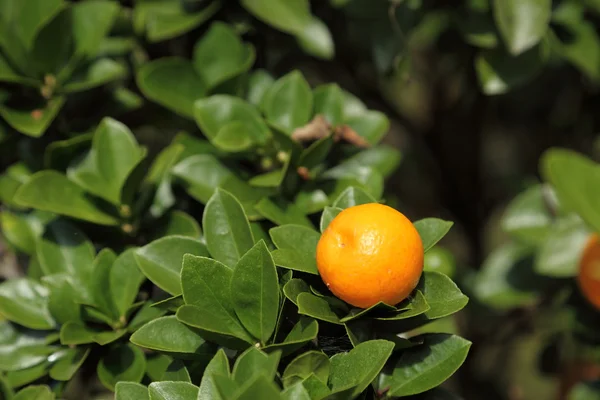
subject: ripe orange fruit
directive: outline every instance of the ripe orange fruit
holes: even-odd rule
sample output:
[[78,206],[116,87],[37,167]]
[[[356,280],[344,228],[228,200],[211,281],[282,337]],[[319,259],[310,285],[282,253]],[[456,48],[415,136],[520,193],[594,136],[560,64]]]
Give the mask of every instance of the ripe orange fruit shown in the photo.
[[581,259],[579,267],[579,272],[577,276],[577,280],[582,293],[587,300],[598,309],[600,309],[600,239],[597,234],[592,234],[588,240]]
[[424,249],[419,234],[413,225],[403,214],[388,206],[375,203],[371,203],[347,208],[335,217],[323,233],[317,245],[317,266],[323,280],[334,295],[352,305],[361,308],[367,308],[379,302],[395,305],[405,299],[418,284],[423,269]]

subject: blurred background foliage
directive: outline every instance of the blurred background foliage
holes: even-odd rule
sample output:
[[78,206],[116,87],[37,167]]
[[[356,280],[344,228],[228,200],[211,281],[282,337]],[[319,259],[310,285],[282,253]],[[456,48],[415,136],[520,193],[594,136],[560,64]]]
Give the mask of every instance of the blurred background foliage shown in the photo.
[[[466,399],[511,399],[555,398],[571,375],[598,378],[593,355],[582,362],[578,353],[594,354],[563,331],[578,331],[581,314],[592,314],[590,325],[596,317],[578,297],[571,280],[589,225],[570,213],[555,219],[553,177],[544,177],[551,185],[541,186],[539,160],[548,147],[557,146],[575,149],[597,160],[600,150],[597,141],[600,69],[600,2],[596,0],[253,0],[162,0],[61,2],[48,0],[0,1],[0,168],[0,197],[8,205],[15,190],[33,172],[46,168],[65,169],[60,160],[89,145],[92,131],[106,115],[124,122],[153,156],[181,132],[198,132],[191,105],[209,93],[244,94],[250,102],[258,102],[275,78],[299,69],[312,87],[333,81],[372,110],[352,127],[357,131],[366,128],[378,139],[388,127],[387,115],[391,132],[383,142],[402,150],[402,166],[387,181],[387,201],[401,207],[413,220],[430,215],[455,221],[455,228],[426,260],[428,268],[453,274],[473,300],[464,313],[448,324],[474,343],[472,353],[453,384]],[[210,64],[215,49],[228,48],[225,62],[212,68],[195,69],[194,63]],[[11,276],[12,253],[3,251],[3,277]],[[574,399],[588,399],[595,386],[577,386]],[[552,264],[561,248],[571,255],[560,265]],[[533,215],[540,225],[522,226],[522,222]],[[573,176],[587,173],[567,168]],[[287,81],[298,81],[293,72]]]

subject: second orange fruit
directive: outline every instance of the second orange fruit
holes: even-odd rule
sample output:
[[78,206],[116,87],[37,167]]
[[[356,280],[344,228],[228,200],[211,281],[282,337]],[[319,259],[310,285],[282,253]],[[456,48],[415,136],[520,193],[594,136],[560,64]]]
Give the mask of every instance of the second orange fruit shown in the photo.
[[367,308],[379,302],[395,305],[405,299],[418,284],[423,268],[424,253],[421,238],[412,223],[401,213],[391,207],[376,203],[348,207],[335,217],[323,233],[317,245],[317,266],[323,280],[334,295],[352,305],[361,308]]
[[580,261],[579,270],[577,277],[578,284],[585,298],[594,306],[598,309],[600,309],[600,237],[596,234],[591,234],[585,247],[582,257]]

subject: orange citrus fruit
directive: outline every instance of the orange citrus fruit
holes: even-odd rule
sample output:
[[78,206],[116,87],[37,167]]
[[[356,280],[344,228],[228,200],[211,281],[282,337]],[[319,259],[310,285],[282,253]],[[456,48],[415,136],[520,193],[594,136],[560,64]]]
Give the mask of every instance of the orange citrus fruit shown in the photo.
[[579,266],[579,272],[577,276],[577,280],[581,291],[586,299],[597,308],[600,309],[600,238],[595,234],[591,234],[586,244]]
[[355,307],[366,308],[381,302],[391,305],[395,305],[405,299],[417,285],[423,270],[424,250],[419,234],[413,225],[403,214],[388,206],[376,203],[371,203],[347,208],[338,214],[330,223],[323,233],[317,245],[317,264],[320,275],[327,286],[334,295]]

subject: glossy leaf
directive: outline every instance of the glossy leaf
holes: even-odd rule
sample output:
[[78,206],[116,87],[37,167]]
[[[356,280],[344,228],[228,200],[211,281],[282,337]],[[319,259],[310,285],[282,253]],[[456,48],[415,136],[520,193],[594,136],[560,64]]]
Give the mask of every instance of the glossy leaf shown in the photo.
[[390,389],[390,394],[394,396],[407,396],[422,393],[439,385],[451,376],[462,364],[465,360],[471,344],[468,340],[449,334],[429,334],[424,336],[424,341],[422,345],[404,350],[401,358],[395,366]]
[[14,396],[13,400],[54,400],[55,396],[49,387],[45,385],[33,385],[25,388],[21,390]]
[[[233,272],[230,268],[215,260],[207,258],[185,255],[181,274],[182,278],[183,296],[186,304],[195,306],[195,309],[184,310],[181,321],[192,326],[212,332],[220,333],[244,340],[252,341],[236,315],[235,309],[230,290]],[[200,314],[207,316],[198,327],[196,321],[200,321]],[[177,316],[181,316],[179,310]],[[191,316],[192,320],[186,319]]]
[[127,381],[139,383],[144,375],[146,364],[144,353],[138,347],[128,344],[123,344],[115,347],[109,352],[103,356],[97,367],[97,371],[98,377],[104,386],[111,390],[115,391],[115,385],[120,381]]
[[132,382],[118,382],[115,386],[115,400],[127,400],[131,399],[142,400],[149,400],[149,396],[148,389],[144,386],[138,383]]
[[60,381],[69,381],[79,369],[90,353],[90,349],[82,348],[74,348],[72,349],[64,350],[60,356],[57,362],[55,362],[49,372],[51,378]]
[[268,0],[242,0],[241,3],[248,11],[264,22],[280,30],[293,34],[300,34],[310,22],[312,18],[310,12],[308,0],[295,0],[291,1],[277,0],[272,2]]
[[205,245],[198,240],[183,236],[165,236],[135,251],[135,257],[138,266],[144,275],[159,287],[174,296],[182,294],[180,276],[184,254],[190,254],[198,256],[208,256],[208,252]]
[[214,375],[219,375],[229,377],[230,373],[229,361],[223,349],[220,349],[211,360],[207,366],[203,374],[199,389],[198,398],[200,399],[207,398],[218,400],[222,398],[220,394],[217,386],[214,380]]
[[215,259],[231,267],[235,265],[244,253],[254,246],[254,241],[248,220],[240,203],[233,195],[221,189],[217,189],[215,193],[207,203],[202,220],[203,229],[208,250]]
[[256,108],[252,105],[239,98],[228,95],[214,95],[207,98],[199,100],[194,103],[194,117],[198,125],[206,137],[214,141],[224,128],[233,129],[229,124],[236,123],[235,127],[239,129],[238,134],[241,139],[253,143],[264,144],[270,136],[269,130]]
[[279,308],[279,288],[277,271],[270,253],[263,241],[259,241],[256,245],[243,255],[235,266],[231,280],[231,299],[236,315],[250,334],[264,343],[268,341],[275,329]]
[[557,277],[572,277],[577,275],[582,255],[590,234],[590,232],[578,216],[572,215],[557,220],[548,236],[546,241],[542,245],[536,255],[534,270],[541,275]]
[[4,105],[0,105],[0,116],[11,126],[18,131],[32,137],[39,137],[43,135],[64,105],[65,100],[64,97],[56,97],[46,103],[45,107],[39,109],[21,110],[10,108]]
[[167,316],[156,318],[140,328],[131,337],[131,342],[141,347],[163,352],[173,353],[192,354],[192,355],[211,354],[211,348],[200,335],[184,324],[178,321],[175,316]]
[[358,345],[348,353],[341,353],[337,354],[331,358],[331,362],[329,382],[331,388],[334,392],[353,388],[351,397],[357,396],[366,389],[379,373],[390,356],[394,348],[394,343],[383,340],[374,340],[362,343]]
[[293,204],[285,204],[280,206],[268,198],[264,197],[254,207],[263,217],[278,225],[294,224],[312,228],[312,224],[308,218]]
[[193,117],[194,103],[197,99],[203,98],[206,95],[207,89],[206,85],[198,75],[190,61],[180,58],[172,57],[170,58],[162,58],[146,64],[138,71],[136,78],[138,86],[144,95],[151,100],[156,102],[185,117]]
[[377,200],[367,193],[359,188],[355,187],[349,187],[343,191],[335,201],[333,204],[334,208],[344,209],[358,205],[372,203],[376,203]]
[[252,380],[257,376],[262,375],[272,380],[277,372],[280,357],[280,353],[276,352],[271,354],[268,354],[254,347],[250,347],[243,353],[239,356],[233,368],[232,375],[234,381],[240,386]]
[[303,126],[308,123],[312,114],[313,102],[312,92],[308,84],[305,79],[299,71],[294,71],[277,80],[269,90],[263,104],[263,110],[268,121],[280,129],[289,134],[295,129]]
[[508,48],[513,55],[517,55],[522,53],[537,44],[542,38],[547,31],[550,20],[552,8],[552,4],[551,0],[494,0],[493,4],[496,23],[503,38]]
[[272,228],[269,233],[273,242],[278,248],[272,254],[275,264],[281,267],[313,274],[318,275],[316,260],[316,250],[317,244],[320,238],[320,234],[312,229],[297,225],[283,225],[283,226]]
[[306,345],[317,337],[319,326],[317,321],[311,318],[301,316],[290,332],[286,336],[282,342],[274,343],[262,348],[265,352],[269,353],[274,351],[281,350],[284,357],[291,354]]
[[433,218],[426,218],[413,223],[418,232],[423,243],[423,247],[425,252],[431,248],[440,240],[445,236],[452,226],[454,222]]
[[154,382],[149,385],[148,389],[150,400],[193,400],[197,399],[198,393],[198,387],[188,382],[172,382],[166,381],[164,382]]
[[332,220],[342,211],[343,211],[342,208],[334,207],[325,207],[321,216],[320,223],[320,228],[321,232],[324,232],[329,225]]
[[345,118],[344,122],[369,143],[369,144],[374,145],[380,142],[380,141],[385,135],[388,132],[390,125],[389,119],[382,112],[370,110],[369,111],[365,111],[359,115]]
[[39,172],[33,175],[29,181],[21,186],[15,195],[14,200],[23,206],[30,207],[96,223],[102,225],[118,225],[118,219],[100,210],[89,197],[85,192],[83,188],[74,183],[58,172],[48,170]]
[[502,224],[503,229],[515,237],[527,243],[537,244],[541,244],[545,239],[549,233],[552,222],[552,218],[545,199],[545,186],[537,185],[528,189],[516,197],[510,204],[503,215]]
[[26,278],[18,278],[6,281],[0,284],[0,313],[8,319],[29,328],[41,330],[54,328],[55,322],[51,316],[48,309],[48,289],[38,283]]
[[253,47],[249,45],[244,44],[236,33],[229,25],[219,22],[214,22],[204,36],[195,44],[193,59],[194,66],[197,72],[202,78],[209,88],[212,88],[250,69],[254,61],[255,56]]
[[330,371],[330,359],[322,352],[313,350],[299,355],[288,364],[283,374],[283,379],[284,387],[288,387],[308,377],[313,374],[323,382],[327,382]]
[[595,162],[573,151],[560,149],[551,149],[544,154],[540,162],[541,166],[541,171],[545,179],[552,184],[563,207],[580,215],[583,220],[596,230],[600,231],[600,211],[596,208],[597,201],[600,197],[600,191],[596,190],[596,182],[600,182],[600,169]]
[[310,293],[303,292],[298,294],[296,300],[298,307],[298,313],[305,315],[327,322],[334,324],[342,324],[339,316],[326,299]]
[[134,302],[137,296],[139,289],[145,278],[138,268],[135,257],[135,249],[128,249],[115,260],[110,271],[110,291],[112,299],[116,307],[119,317],[125,318],[127,310]]

